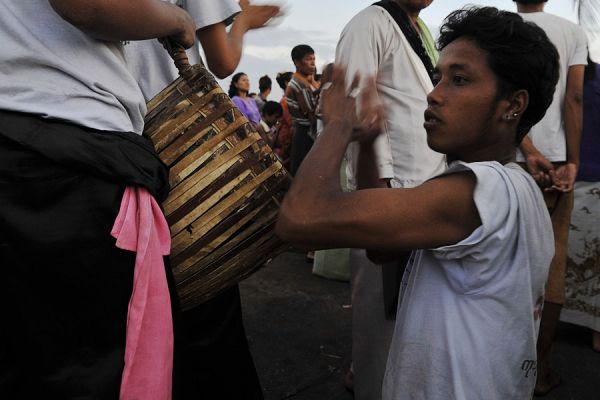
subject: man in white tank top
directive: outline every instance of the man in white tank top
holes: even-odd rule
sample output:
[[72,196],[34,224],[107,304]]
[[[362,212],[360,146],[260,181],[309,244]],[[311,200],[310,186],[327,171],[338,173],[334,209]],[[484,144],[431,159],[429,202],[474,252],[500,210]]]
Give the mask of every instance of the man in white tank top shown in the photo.
[[369,254],[382,258],[404,250],[414,250],[400,288],[397,318],[383,385],[383,400],[485,400],[530,399],[534,391],[536,371],[536,342],[547,274],[554,247],[550,219],[534,179],[514,162],[517,147],[532,125],[540,120],[551,102],[558,75],[558,53],[541,28],[525,23],[519,15],[490,7],[472,8],[451,13],[442,27],[438,46],[442,51],[433,75],[435,87],[428,95],[423,117],[429,147],[448,156],[449,169],[415,188],[381,189],[375,188],[342,193],[339,183],[339,168],[349,142],[359,142],[358,179],[362,187],[376,187],[379,179],[375,165],[374,140],[381,131],[384,119],[382,107],[377,103],[374,79],[362,89],[360,114],[356,116],[356,80],[347,92],[342,66],[335,69],[332,86],[323,93],[325,128],[298,174],[284,201],[276,230],[283,239],[308,248],[366,248]]

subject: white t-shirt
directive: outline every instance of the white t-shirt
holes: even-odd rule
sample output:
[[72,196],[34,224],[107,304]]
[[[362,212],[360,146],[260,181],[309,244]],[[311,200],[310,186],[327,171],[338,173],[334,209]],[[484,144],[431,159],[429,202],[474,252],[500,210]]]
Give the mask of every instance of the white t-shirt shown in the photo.
[[44,117],[64,120],[90,128],[141,133],[143,126],[143,116],[146,110],[144,99],[138,86],[126,66],[121,44],[98,41],[79,30],[61,18],[51,7],[48,1],[20,0],[0,0],[0,33],[2,49],[0,53],[0,109],[34,114]]
[[[147,101],[156,95],[178,77],[178,72],[172,60],[166,51],[157,40],[129,42],[125,47],[125,53],[129,69],[138,82]],[[178,4],[186,10],[192,17],[198,29],[218,23],[224,22],[228,25],[233,21],[233,17],[241,11],[237,0],[163,0],[174,4]],[[197,40],[195,45],[187,51],[190,64],[196,64],[200,62],[200,49],[199,44]]]
[[[363,77],[377,77],[377,90],[379,98],[385,109],[385,131],[375,142],[378,169],[380,178],[392,178],[392,187],[414,187],[445,169],[445,157],[428,148],[426,132],[423,127],[425,110],[427,106],[426,96],[433,88],[424,66],[406,40],[397,24],[386,10],[372,5],[361,11],[347,24],[342,33],[336,49],[336,62],[347,66],[347,76],[350,82],[356,71]],[[356,189],[355,174],[357,155],[357,146],[351,144],[348,154],[348,176],[350,189]]]
[[541,193],[532,178],[514,162],[503,166],[496,162],[454,163],[445,174],[471,170],[477,178],[474,198],[482,223],[469,237],[458,243],[440,248],[415,251],[404,275],[401,287],[396,325],[389,355],[383,388],[384,400],[522,400],[531,398],[536,379],[536,344],[543,301],[544,287],[554,250],[552,227]]
[[[529,136],[538,150],[550,161],[557,162],[566,161],[566,142],[564,120],[564,101],[569,67],[576,65],[587,65],[587,41],[584,31],[577,25],[563,18],[544,12],[537,12],[533,13],[519,13],[527,21],[532,21],[544,30],[551,41],[556,47],[560,57],[560,71],[559,80],[554,94],[553,101],[542,120],[531,129]],[[517,160],[523,162],[524,158],[519,150]]]

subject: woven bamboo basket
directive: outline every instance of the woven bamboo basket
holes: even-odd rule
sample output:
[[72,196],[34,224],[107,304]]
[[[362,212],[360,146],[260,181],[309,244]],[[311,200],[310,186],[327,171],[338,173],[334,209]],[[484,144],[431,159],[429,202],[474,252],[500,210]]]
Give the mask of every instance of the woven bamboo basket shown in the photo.
[[286,247],[273,233],[280,203],[291,180],[288,173],[248,120],[236,107],[211,74],[201,65],[189,66],[184,50],[168,49],[180,72],[180,77],[149,102],[144,133],[151,138],[160,157],[170,168],[171,192],[162,206],[171,230],[172,241],[171,264],[183,310],[195,307],[251,274]]

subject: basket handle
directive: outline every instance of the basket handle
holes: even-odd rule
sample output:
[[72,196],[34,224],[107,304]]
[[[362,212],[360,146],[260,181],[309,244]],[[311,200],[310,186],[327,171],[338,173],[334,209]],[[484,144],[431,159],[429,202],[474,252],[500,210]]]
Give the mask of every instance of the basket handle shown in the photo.
[[190,80],[193,75],[193,69],[189,62],[186,52],[183,46],[178,43],[167,37],[159,39],[160,42],[167,51],[173,60],[178,71],[180,76],[186,80]]

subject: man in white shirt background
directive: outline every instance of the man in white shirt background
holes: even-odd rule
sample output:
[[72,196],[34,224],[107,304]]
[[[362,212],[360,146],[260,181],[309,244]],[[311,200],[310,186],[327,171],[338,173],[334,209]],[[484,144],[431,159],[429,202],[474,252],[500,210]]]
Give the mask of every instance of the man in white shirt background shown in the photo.
[[[385,123],[384,132],[376,141],[377,164],[381,187],[415,187],[445,168],[445,157],[427,147],[426,135],[423,125],[423,111],[427,106],[426,97],[433,87],[429,74],[438,59],[430,33],[418,14],[431,4],[433,0],[395,0],[368,7],[356,15],[344,28],[337,46],[335,62],[347,66],[347,81],[351,82],[355,73],[359,72],[362,77],[377,76],[377,94],[385,109]],[[381,399],[381,389],[389,347],[394,327],[395,307],[401,273],[398,263],[382,266],[369,261],[363,249],[353,249],[351,253],[353,322],[352,351],[355,399]],[[358,146],[351,146],[348,155],[348,167],[349,189],[356,190],[356,167]],[[390,11],[400,17],[400,24],[396,22]],[[367,84],[365,79],[360,86]]]
[[517,160],[525,163],[526,168],[543,189],[546,202],[551,215],[555,241],[555,255],[552,261],[546,288],[544,306],[537,346],[538,376],[535,393],[539,395],[546,394],[559,384],[560,378],[549,369],[550,352],[565,295],[566,251],[571,212],[573,205],[573,187],[579,166],[579,158],[583,113],[583,81],[585,66],[587,62],[587,50],[585,33],[579,26],[563,18],[544,12],[544,7],[547,0],[514,0],[517,4],[517,10],[525,20],[533,22],[542,28],[556,47],[560,55],[561,70],[553,101],[544,118],[533,127],[520,146],[521,154],[517,156]]

